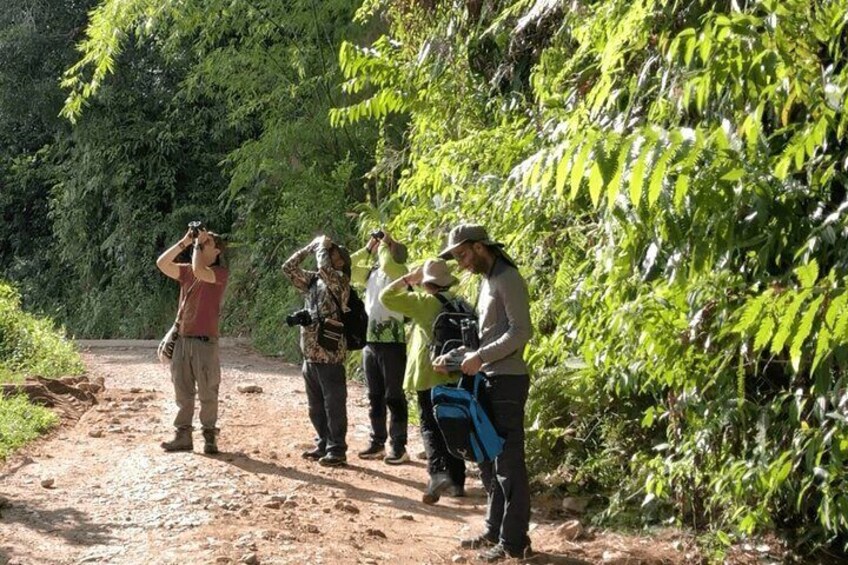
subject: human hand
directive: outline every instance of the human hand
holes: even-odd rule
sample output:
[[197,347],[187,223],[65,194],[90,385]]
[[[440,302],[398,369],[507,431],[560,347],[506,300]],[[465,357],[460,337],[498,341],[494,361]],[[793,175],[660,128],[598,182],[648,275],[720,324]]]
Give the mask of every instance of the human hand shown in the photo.
[[474,375],[481,370],[479,369],[482,367],[483,361],[477,351],[472,351],[466,353],[461,364],[461,369],[464,374],[469,375]]
[[199,229],[197,237],[197,243],[203,247],[211,238],[208,232],[204,229]]
[[405,275],[404,278],[409,285],[420,285],[423,279],[423,267],[418,267]]
[[179,243],[182,248],[188,247],[193,244],[194,240],[193,232],[190,228],[180,240]]
[[446,374],[450,373],[450,370],[449,370],[447,365],[443,363],[434,362],[432,365],[433,370],[438,373],[442,374]]

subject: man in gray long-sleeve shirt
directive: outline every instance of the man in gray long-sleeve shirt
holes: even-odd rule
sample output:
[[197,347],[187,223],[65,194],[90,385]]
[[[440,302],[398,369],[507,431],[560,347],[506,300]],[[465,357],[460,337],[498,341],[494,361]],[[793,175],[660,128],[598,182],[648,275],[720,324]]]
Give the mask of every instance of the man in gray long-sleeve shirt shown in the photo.
[[485,561],[492,562],[512,557],[526,557],[530,551],[528,532],[530,513],[530,496],[524,449],[524,411],[529,389],[528,369],[523,357],[524,349],[532,334],[527,286],[513,261],[502,249],[503,245],[490,239],[484,226],[463,224],[451,230],[446,249],[439,255],[443,258],[455,258],[462,269],[482,275],[483,279],[479,291],[477,307],[480,330],[480,348],[466,354],[462,363],[462,373],[472,375],[482,371],[486,377],[481,401],[500,436],[505,439],[504,450],[493,462],[480,463],[483,481],[488,495],[486,531],[476,537],[461,541],[462,548],[490,547],[479,556]]

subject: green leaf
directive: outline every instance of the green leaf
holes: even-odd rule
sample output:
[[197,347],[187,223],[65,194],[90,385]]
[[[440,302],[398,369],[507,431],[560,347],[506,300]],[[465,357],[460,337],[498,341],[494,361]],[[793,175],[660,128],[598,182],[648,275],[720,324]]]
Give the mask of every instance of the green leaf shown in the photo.
[[825,322],[828,328],[832,331],[834,331],[837,320],[840,313],[845,313],[845,308],[848,301],[848,292],[844,291],[835,298],[831,300],[825,318]]
[[830,353],[831,349],[832,334],[826,327],[822,326],[819,330],[816,342],[816,347],[813,360],[810,371],[815,372],[820,362]]
[[819,273],[819,267],[816,259],[812,259],[810,262],[803,266],[796,268],[794,271],[803,289],[812,288],[818,279]]
[[589,187],[590,195],[593,205],[597,207],[603,187],[603,176],[597,159],[593,164],[591,168],[589,180]]
[[560,197],[563,195],[563,191],[569,171],[569,164],[572,154],[569,147],[569,150],[564,153],[557,166],[555,186],[555,194]]
[[608,206],[611,207],[614,205],[620,191],[622,177],[627,165],[630,155],[629,155],[636,136],[632,136],[623,142],[618,158],[616,170],[608,186],[607,192]]
[[825,296],[819,296],[810,304],[800,322],[797,330],[793,338],[790,350],[790,357],[792,365],[795,371],[800,370],[802,351],[804,343],[812,331],[814,322],[820,306]]
[[755,340],[754,348],[757,352],[767,345],[773,336],[776,324],[775,320],[771,315],[767,315],[763,320],[758,329]]
[[745,334],[758,323],[762,312],[767,300],[769,300],[773,292],[769,289],[760,295],[748,301],[738,323],[735,326],[734,331]]
[[735,181],[739,180],[744,177],[745,173],[744,169],[737,168],[732,170],[731,170],[726,173],[722,176],[720,180],[725,181]]
[[582,179],[585,171],[586,161],[593,145],[593,139],[587,139],[583,146],[581,148],[576,158],[570,174],[570,199],[573,200],[576,196],[579,190]]
[[680,141],[676,140],[667,147],[658,160],[655,168],[651,175],[648,194],[648,203],[650,207],[657,201],[661,193],[663,183],[669,163],[676,153],[680,145]]
[[634,206],[638,206],[641,200],[642,190],[644,179],[647,160],[651,153],[654,146],[653,142],[646,139],[645,143],[642,147],[640,154],[633,167],[630,174],[630,199]]
[[675,185],[674,200],[675,207],[679,210],[682,206],[685,198],[688,191],[690,179],[688,174],[682,173],[677,177]]
[[797,314],[805,300],[811,295],[812,290],[804,290],[795,296],[780,318],[780,325],[770,347],[771,352],[776,354],[782,351],[787,340],[796,321]]

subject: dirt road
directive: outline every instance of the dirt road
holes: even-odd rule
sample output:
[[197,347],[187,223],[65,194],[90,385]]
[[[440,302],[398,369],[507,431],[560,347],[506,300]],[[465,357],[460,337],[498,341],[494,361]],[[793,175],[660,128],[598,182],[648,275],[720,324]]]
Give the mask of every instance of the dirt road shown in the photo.
[[[158,364],[150,346],[128,343],[84,350],[83,355],[90,377],[104,376],[106,389],[95,406],[73,426],[67,426],[8,460],[0,469],[0,564],[135,563],[356,563],[367,564],[475,562],[475,552],[459,550],[457,540],[481,529],[486,504],[478,481],[470,478],[467,498],[442,500],[436,507],[419,502],[427,472],[418,459],[399,467],[357,459],[354,453],[368,442],[367,401],[363,387],[353,382],[349,385],[349,467],[328,469],[300,458],[299,453],[312,442],[303,384],[297,367],[264,357],[238,345],[223,347],[219,456],[203,456],[201,435],[196,432],[194,453],[165,454],[158,443],[170,436],[174,407],[167,368]],[[538,552],[535,563],[596,563],[607,557],[596,542],[559,544],[554,530],[561,524],[545,520],[543,511],[534,511],[531,537]],[[669,550],[659,561],[631,560],[626,562],[681,562],[684,555],[667,540],[660,543]],[[252,382],[263,388],[262,393],[239,393],[236,386]],[[411,454],[421,450],[417,432],[410,428]],[[657,558],[657,540],[644,540]]]

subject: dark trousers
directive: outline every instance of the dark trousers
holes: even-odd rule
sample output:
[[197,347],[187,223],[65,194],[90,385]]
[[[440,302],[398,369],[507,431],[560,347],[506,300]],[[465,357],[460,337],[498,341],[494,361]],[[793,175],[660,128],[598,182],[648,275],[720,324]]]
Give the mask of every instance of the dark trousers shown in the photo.
[[[390,435],[394,453],[400,453],[405,450],[407,441],[408,405],[403,389],[403,384],[406,361],[406,345],[402,343],[371,343],[366,345],[362,352],[363,368],[368,390],[369,406],[369,415],[371,426],[371,444],[384,445]],[[387,408],[390,413],[390,421],[387,433]]]
[[530,515],[530,492],[525,460],[524,410],[529,390],[529,375],[500,375],[486,378],[481,388],[480,401],[487,412],[498,434],[505,439],[504,451],[493,461],[480,463],[482,481],[488,495],[488,504],[486,522],[487,534],[498,538],[507,549],[517,552],[523,551],[529,544],[528,532]]
[[345,370],[343,364],[336,364],[314,363],[306,361],[303,365],[303,372],[308,403],[309,417],[317,433],[316,444],[319,449],[333,455],[345,455],[347,450],[345,440],[347,428],[347,415],[346,406],[347,392]]
[[432,389],[417,391],[418,404],[420,417],[420,427],[423,443],[427,456],[428,472],[431,476],[437,473],[442,473],[446,472],[455,485],[464,486],[465,480],[465,464],[464,460],[454,457],[448,452],[443,436],[434,417],[431,393]]

